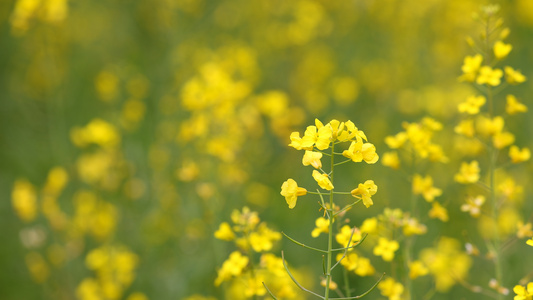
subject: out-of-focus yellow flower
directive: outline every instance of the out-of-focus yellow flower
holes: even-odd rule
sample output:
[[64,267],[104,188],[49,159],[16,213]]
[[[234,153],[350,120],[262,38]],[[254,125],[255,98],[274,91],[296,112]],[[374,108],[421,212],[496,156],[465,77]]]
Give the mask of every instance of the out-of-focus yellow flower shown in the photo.
[[400,283],[395,281],[393,278],[389,277],[378,284],[378,288],[383,296],[388,297],[388,300],[401,300],[404,289],[403,285]]
[[466,56],[464,60],[464,62],[461,68],[463,72],[463,76],[460,76],[459,80],[464,81],[470,82],[474,82],[476,78],[479,69],[483,60],[483,59],[482,55],[478,54],[477,54],[473,56]]
[[479,74],[476,79],[476,83],[481,85],[482,84],[486,84],[492,86],[498,86],[501,82],[501,78],[503,75],[503,71],[500,69],[494,69],[489,66],[484,66],[479,69]]
[[387,166],[391,168],[396,170],[400,168],[400,160],[397,152],[393,151],[389,152],[384,153],[381,161],[384,166]]
[[527,239],[526,244],[533,247],[533,238],[532,238],[528,240]]
[[442,190],[437,188],[433,186],[433,178],[429,175],[423,178],[420,174],[415,174],[413,178],[412,190],[415,195],[422,195],[427,202],[432,202],[434,199],[442,194]]
[[399,244],[397,241],[393,240],[388,240],[387,238],[381,237],[380,237],[378,241],[378,245],[376,245],[373,249],[373,254],[377,256],[381,256],[384,261],[392,261],[394,257],[395,253],[395,251],[399,249]]
[[418,261],[414,261],[409,264],[409,276],[411,279],[415,279],[421,276],[424,276],[428,274],[429,272],[429,270],[421,261],[417,260]]
[[525,287],[521,285],[516,285],[513,289],[513,290],[516,295],[513,300],[529,300],[533,299],[533,282],[529,282],[526,287]]
[[296,204],[298,196],[302,196],[307,194],[307,190],[304,188],[298,187],[297,183],[292,179],[289,179],[283,183],[281,189],[281,195],[285,197],[286,201],[289,206],[290,209],[294,208]]
[[319,236],[321,232],[322,233],[328,233],[329,231],[329,220],[326,219],[322,217],[320,217],[316,219],[315,223],[316,227],[312,230],[311,235],[311,236],[315,238]]
[[77,286],[76,291],[76,295],[79,299],[84,300],[88,300],[101,299],[103,298],[100,286],[96,280],[92,278],[86,278],[82,280],[82,282]]
[[110,102],[116,99],[118,95],[119,91],[119,79],[113,72],[107,71],[101,71],[97,76],[95,80],[95,87],[99,97],[102,101],[106,102]]
[[525,224],[521,221],[520,220],[517,224],[517,231],[516,236],[519,238],[533,237],[532,223],[529,222]]
[[407,134],[404,132],[400,132],[394,136],[388,136],[385,138],[385,142],[388,146],[388,147],[392,149],[396,149],[401,148],[408,138]]
[[328,176],[328,175],[320,173],[319,171],[315,170],[313,170],[312,176],[321,188],[328,190],[332,190],[334,187],[331,182]]
[[378,188],[375,184],[373,180],[366,180],[364,184],[359,183],[358,188],[357,188],[351,191],[351,195],[357,198],[361,198],[363,201],[363,203],[367,208],[374,204],[371,198],[372,195],[376,194]]
[[486,103],[486,99],[484,96],[480,95],[481,96],[469,96],[466,100],[465,102],[461,102],[458,106],[458,111],[462,113],[466,113],[472,115],[478,114],[480,110],[480,106],[481,107]]
[[515,163],[519,163],[524,162],[529,160],[531,155],[530,150],[529,148],[525,147],[521,149],[517,146],[514,145],[510,147],[509,152],[509,158],[510,156],[512,162]]
[[261,223],[255,232],[252,232],[249,237],[249,240],[253,250],[256,252],[260,252],[267,251],[271,250],[274,244],[273,242],[281,239],[281,233],[274,231],[267,227],[265,223]]
[[526,112],[528,111],[528,107],[522,103],[518,101],[516,97],[513,95],[507,95],[506,98],[506,110],[507,114],[512,115],[519,113]]
[[465,212],[469,212],[472,217],[479,217],[481,213],[481,207],[485,202],[486,198],[482,195],[478,195],[475,197],[468,197],[465,204],[461,205],[461,211]]
[[444,292],[448,291],[456,282],[459,282],[465,278],[471,265],[471,258],[465,253],[460,251],[461,245],[457,240],[446,237],[441,237],[436,247],[423,249],[420,253],[420,259],[424,265],[428,268],[430,273],[435,278],[436,288],[437,291]]
[[243,269],[248,265],[249,259],[247,256],[243,256],[239,251],[235,251],[230,254],[228,259],[223,263],[222,267],[218,271],[218,275],[215,281],[215,286],[218,286],[224,281],[231,279],[232,277],[240,275]]
[[[360,230],[355,227],[353,228],[348,225],[344,225],[336,235],[335,237],[337,242],[343,247],[350,247],[357,243],[362,239],[362,235]],[[351,241],[349,245],[347,244],[350,240],[351,237]]]
[[45,260],[40,253],[33,251],[26,254],[25,259],[27,267],[32,277],[36,282],[41,283],[45,282],[48,278],[50,274],[50,269],[48,265]]
[[67,183],[69,178],[67,171],[61,167],[54,167],[49,171],[43,192],[51,196],[58,196],[61,191],[63,190]]
[[506,44],[500,40],[495,43],[493,48],[494,54],[497,59],[502,59],[506,57],[510,52],[512,49],[512,45],[510,44]]
[[522,83],[526,81],[526,77],[519,71],[515,70],[511,67],[507,66],[504,68],[506,80],[509,84],[514,85],[516,85]]
[[420,235],[425,234],[427,231],[427,226],[421,223],[415,218],[405,218],[403,221],[402,231],[405,236]]
[[474,126],[474,121],[471,119],[467,119],[469,120],[462,120],[454,129],[455,133],[466,136],[467,137],[473,137],[475,133]]
[[[149,298],[143,293],[139,292],[135,292],[131,294],[125,299],[128,300],[149,300]],[[205,299],[203,300],[209,300],[209,298]]]
[[377,218],[373,217],[364,220],[361,226],[361,232],[372,234],[376,233],[378,228],[378,222]]
[[[336,283],[332,280],[330,279],[329,285],[329,289],[332,290],[336,290],[338,287],[337,283]],[[320,283],[322,287],[326,287],[327,281],[325,278],[323,278]]]
[[494,147],[498,149],[502,149],[510,145],[515,142],[515,137],[512,133],[508,132],[502,132],[495,134],[492,138],[492,139]]
[[475,125],[477,132],[481,135],[486,137],[495,135],[503,131],[504,125],[504,120],[501,116],[497,116],[491,119],[483,116],[479,116],[476,119]]
[[305,166],[312,165],[315,169],[319,169],[322,168],[321,157],[322,159],[323,154],[319,152],[310,151],[306,150],[302,160],[303,165]]
[[459,173],[455,174],[454,179],[456,182],[465,184],[470,183],[475,183],[479,180],[480,176],[480,172],[479,163],[475,160],[474,160],[469,163],[465,162],[462,162]]
[[232,230],[230,225],[226,222],[222,222],[219,226],[219,228],[214,234],[215,238],[222,240],[229,241],[235,239],[235,234]]
[[373,164],[378,161],[379,157],[376,152],[376,149],[374,145],[370,143],[363,143],[360,137],[357,141],[353,141],[350,145],[348,150],[343,151],[343,156],[349,158],[355,162],[359,162],[364,161],[369,164]]
[[120,135],[118,131],[115,126],[103,120],[96,118],[89,122],[86,126],[81,128],[77,127],[73,128],[70,132],[70,136],[71,140],[76,146],[81,147],[85,147],[91,144],[96,144],[100,146],[105,148],[109,148],[117,146],[120,142]]
[[442,206],[439,202],[435,201],[433,202],[432,203],[432,207],[428,214],[430,218],[437,218],[444,222],[447,222],[449,219],[448,212],[446,208]]
[[16,213],[21,220],[25,222],[31,222],[36,218],[37,214],[37,197],[35,189],[33,185],[28,181],[24,179],[19,179],[15,181],[11,195],[11,199],[13,207]]

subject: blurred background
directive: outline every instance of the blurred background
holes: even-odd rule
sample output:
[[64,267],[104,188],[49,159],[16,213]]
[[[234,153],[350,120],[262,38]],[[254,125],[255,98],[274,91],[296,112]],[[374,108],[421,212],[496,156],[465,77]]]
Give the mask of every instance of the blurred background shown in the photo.
[[[231,211],[247,205],[275,230],[284,231],[306,243],[325,243],[324,237],[313,239],[310,233],[319,214],[313,200],[290,211],[279,192],[281,184],[290,176],[303,186],[313,184],[308,168],[301,166],[301,152],[288,147],[291,131],[302,131],[315,120],[352,120],[367,136],[381,154],[388,150],[383,139],[402,130],[401,123],[429,116],[444,124],[444,129],[436,135],[451,163],[428,166],[437,186],[445,191],[441,197],[449,211],[451,221],[427,220],[429,234],[417,240],[417,249],[434,245],[441,235],[462,239],[472,219],[460,210],[459,187],[452,179],[464,154],[457,150],[453,129],[458,121],[457,105],[476,90],[458,80],[465,55],[475,54],[465,41],[468,36],[476,38],[482,27],[471,17],[486,1],[442,0],[366,0],[362,1],[282,0],[139,0],[125,1],[9,0],[0,2],[0,193],[0,239],[0,299],[90,299],[91,289],[114,271],[113,283],[106,287],[113,299],[183,299],[195,293],[224,300],[224,288],[213,286],[217,270],[235,247],[212,236],[221,222],[230,220]],[[349,190],[359,182],[372,178],[380,188],[370,209],[354,208],[350,219],[358,226],[364,219],[379,214],[386,207],[408,209],[411,186],[404,175],[378,163],[342,169],[339,184]],[[533,78],[533,2],[529,0],[500,1],[500,15],[511,32],[506,41],[514,46],[506,62],[529,78]],[[278,255],[283,248],[291,265],[320,274],[321,259],[284,239],[272,251]],[[512,252],[505,264],[506,284],[512,288],[530,269],[522,260],[528,248]],[[507,123],[521,147],[531,145],[532,122],[528,112]],[[435,299],[468,299],[471,292],[457,285],[446,295],[435,295]],[[511,90],[525,104],[531,103],[532,85],[528,82]],[[524,185],[532,173],[530,164],[512,170]],[[532,211],[527,185],[524,191],[522,213]],[[469,274],[489,280],[486,270],[479,266]],[[369,299],[379,299],[377,290]]]

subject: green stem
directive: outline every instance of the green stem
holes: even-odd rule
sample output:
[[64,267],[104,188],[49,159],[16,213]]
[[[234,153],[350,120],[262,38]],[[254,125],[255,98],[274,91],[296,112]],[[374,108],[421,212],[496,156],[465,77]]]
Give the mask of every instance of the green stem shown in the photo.
[[[333,190],[331,190],[330,193],[329,217],[328,243],[327,258],[326,265],[327,263],[326,270],[327,271],[326,276],[325,299],[328,300],[329,296],[331,277],[331,270],[332,252],[333,230],[333,223],[334,219],[333,214]],[[330,179],[333,184],[333,180],[334,172],[333,174],[334,166],[334,143],[332,143],[331,150],[331,172]]]

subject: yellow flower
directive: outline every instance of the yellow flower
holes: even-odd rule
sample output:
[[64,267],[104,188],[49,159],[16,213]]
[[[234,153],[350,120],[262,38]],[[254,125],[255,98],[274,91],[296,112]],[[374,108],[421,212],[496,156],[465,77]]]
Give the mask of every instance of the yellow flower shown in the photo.
[[417,260],[410,263],[409,264],[409,276],[411,279],[415,279],[418,277],[427,275],[429,272],[428,268],[420,261]]
[[383,154],[382,160],[382,164],[396,170],[400,168],[400,160],[397,152],[393,151],[391,152],[387,152]]
[[311,233],[311,236],[315,238],[319,236],[321,232],[322,233],[328,233],[329,231],[329,220],[326,219],[322,217],[318,217],[315,222],[316,228],[315,227]]
[[29,222],[33,221],[36,217],[38,212],[37,209],[37,197],[35,189],[33,185],[28,181],[24,179],[19,179],[15,181],[12,192],[11,197],[13,207],[16,213],[21,220],[25,222]]
[[378,223],[377,218],[373,217],[364,220],[361,226],[361,231],[365,233],[373,234],[377,232],[378,227]]
[[373,254],[377,256],[381,256],[384,261],[392,261],[394,257],[395,251],[399,249],[399,244],[397,241],[393,240],[388,240],[387,238],[381,237],[380,237],[378,241],[378,245],[375,246],[373,250]]
[[385,138],[385,142],[389,148],[393,149],[397,149],[403,146],[403,144],[407,141],[408,137],[406,132],[400,132],[394,136],[388,136]]
[[533,282],[529,282],[526,287],[520,285],[516,285],[513,289],[513,290],[516,295],[513,300],[529,300],[533,299]]
[[533,238],[532,238],[528,240],[527,239],[526,244],[533,247]]
[[[299,132],[292,132],[290,136],[291,143],[288,146],[295,148],[297,150],[303,150],[302,139]],[[307,148],[309,148],[308,146]],[[312,150],[312,147],[311,148]]]
[[231,228],[231,226],[226,222],[224,222],[220,224],[219,228],[214,234],[215,238],[222,240],[229,241],[235,239],[235,235]]
[[369,164],[374,164],[379,158],[376,152],[376,149],[374,145],[370,143],[363,143],[361,138],[358,138],[358,140],[352,142],[348,150],[343,151],[343,156],[351,159],[355,162],[359,162],[363,161],[363,160]]
[[320,173],[319,171],[315,170],[313,170],[312,176],[317,182],[321,188],[328,190],[332,190],[334,187],[331,182],[328,176],[328,175]]
[[247,256],[243,256],[239,251],[235,251],[230,254],[228,259],[224,262],[220,270],[218,270],[218,275],[215,281],[215,286],[218,286],[224,281],[231,279],[231,277],[240,275],[243,269],[248,265],[249,259]]
[[485,202],[486,198],[482,195],[479,195],[475,197],[468,197],[466,201],[466,203],[461,206],[461,211],[465,212],[469,212],[472,217],[479,217],[481,213],[481,207]]
[[[371,264],[369,259],[358,255],[353,251],[346,254],[340,263],[349,271],[352,271],[359,276],[372,276],[375,272],[375,268]],[[336,257],[337,261],[339,261],[343,257],[343,253],[339,253]]]
[[531,155],[529,148],[525,147],[521,149],[514,145],[510,147],[509,154],[510,158],[513,163],[517,163],[524,162],[529,160]]
[[478,54],[477,54],[473,56],[466,56],[462,67],[463,75],[458,79],[462,81],[473,82],[474,82],[476,78],[477,72],[479,69],[481,65],[483,59],[482,55]]
[[318,152],[310,151],[306,150],[302,160],[303,165],[305,166],[312,165],[315,169],[319,169],[322,168],[321,158],[323,157],[322,153]]
[[462,113],[466,113],[472,115],[478,114],[480,110],[480,108],[484,105],[486,101],[486,97],[479,95],[481,96],[469,96],[466,100],[466,101],[459,104],[458,107],[458,111]]
[[[352,246],[361,240],[362,236],[361,231],[355,227],[353,228],[348,225],[344,225],[341,229],[339,233],[335,236],[337,242],[343,247],[348,247]],[[351,241],[349,246],[348,244],[349,240],[350,242],[350,238],[351,236]]]
[[450,219],[449,218],[447,210],[436,201],[435,200],[432,204],[432,208],[429,212],[428,214],[430,218],[437,218],[444,222],[446,222]]
[[525,82],[526,80],[526,78],[520,71],[516,70],[515,70],[511,67],[507,66],[504,68],[505,74],[505,76],[508,83],[514,85]]
[[477,76],[476,83],[479,84],[486,84],[492,86],[498,86],[501,82],[501,78],[503,74],[502,70],[498,69],[493,69],[489,66],[484,66],[480,68],[478,78]]
[[514,95],[507,95],[506,98],[506,112],[510,115],[512,115],[523,112],[527,112],[528,110],[527,106],[522,103],[520,103]]
[[424,234],[427,232],[427,228],[425,225],[420,223],[416,218],[407,218],[403,220],[403,225],[402,229],[403,233],[405,236],[420,235]]
[[513,134],[509,132],[501,132],[496,134],[492,137],[493,143],[493,145],[498,149],[502,149],[512,144],[515,140],[515,138]]
[[[363,203],[367,208],[374,204],[373,203],[372,198],[370,197],[376,193],[378,188],[375,184],[373,180],[366,180],[364,184],[359,183],[358,188],[357,188],[351,191],[351,195],[357,198],[361,198],[363,201]],[[360,195],[362,197],[357,197]]]
[[477,132],[483,136],[487,137],[495,135],[501,132],[502,132],[504,125],[504,120],[501,116],[497,116],[492,119],[483,116],[479,116],[476,120],[475,124]]
[[468,120],[462,120],[454,129],[455,133],[466,136],[467,137],[473,137],[475,133],[474,126],[474,121],[470,119]]
[[378,288],[383,296],[388,297],[389,300],[400,300],[402,299],[401,295],[403,294],[404,290],[404,288],[402,284],[389,277],[378,284]]
[[464,162],[462,162],[459,173],[455,174],[454,179],[457,182],[465,184],[470,183],[474,183],[478,181],[480,176],[480,170],[478,162],[475,160],[470,163]]
[[521,221],[520,220],[517,224],[518,229],[516,234],[518,238],[533,237],[532,223],[529,222],[525,224]]
[[428,202],[433,202],[434,198],[439,196],[442,194],[442,190],[434,187],[433,185],[433,181],[432,177],[428,175],[423,178],[420,174],[415,174],[413,178],[412,190],[415,195],[423,195],[424,199]]
[[510,44],[506,44],[501,41],[497,41],[494,45],[493,50],[494,50],[494,54],[497,59],[502,59],[506,57],[510,52],[512,49],[512,45]]
[[290,209],[294,208],[296,204],[298,196],[302,196],[307,194],[307,190],[304,188],[298,187],[297,183],[292,179],[289,179],[283,183],[281,189],[281,195],[285,197],[286,201],[289,206]]
[[273,246],[273,241],[281,240],[281,233],[274,231],[267,227],[265,223],[261,223],[256,231],[251,233],[249,237],[250,244],[255,252],[267,251],[271,250]]

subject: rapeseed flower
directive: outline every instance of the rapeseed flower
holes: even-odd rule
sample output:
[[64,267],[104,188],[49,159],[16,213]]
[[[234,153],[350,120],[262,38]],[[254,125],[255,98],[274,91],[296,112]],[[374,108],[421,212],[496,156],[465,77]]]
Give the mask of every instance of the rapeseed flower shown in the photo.
[[470,183],[475,183],[479,180],[480,176],[480,172],[479,163],[475,160],[469,163],[465,162],[462,162],[459,173],[455,174],[454,179],[457,182],[465,184]]
[[332,190],[334,187],[329,178],[328,175],[318,172],[320,171],[314,170],[313,171],[312,175],[321,188],[328,190]]
[[413,178],[412,190],[415,195],[422,195],[427,202],[432,202],[434,199],[442,194],[442,190],[437,188],[433,186],[433,178],[429,175],[423,178],[420,174],[415,174]]
[[476,83],[480,85],[482,84],[486,84],[490,86],[496,86],[500,85],[501,81],[501,77],[503,76],[503,71],[500,69],[494,69],[489,66],[484,66],[479,69],[479,74],[476,79]]
[[404,290],[404,288],[402,284],[398,282],[396,282],[393,278],[389,277],[378,284],[378,288],[383,296],[388,297],[388,300],[400,300],[402,299],[401,295],[403,294]]
[[303,165],[306,166],[311,165],[316,169],[321,169],[322,167],[321,159],[323,155],[319,152],[310,151],[306,150],[302,160]]
[[[335,238],[338,243],[343,247],[348,247],[352,246],[357,243],[362,239],[362,235],[360,230],[355,227],[353,228],[348,225],[344,225],[336,235]],[[350,237],[351,237],[351,241],[349,245],[348,242],[350,241]]]
[[381,161],[384,166],[387,166],[393,169],[397,169],[396,170],[400,168],[400,160],[397,152],[393,151],[389,152],[384,153]]
[[307,194],[307,190],[304,188],[298,187],[297,183],[292,179],[289,179],[283,183],[281,189],[281,195],[285,197],[286,201],[289,206],[290,209],[294,208],[296,204],[298,196],[302,196]]
[[241,274],[243,270],[249,263],[249,259],[247,256],[243,256],[239,251],[235,251],[230,254],[228,259],[223,263],[222,267],[217,271],[218,275],[215,281],[215,286],[219,286],[222,282],[230,279]]
[[381,256],[384,261],[392,261],[394,257],[395,253],[395,251],[399,249],[399,244],[397,241],[388,239],[383,237],[380,237],[378,241],[378,245],[375,246],[373,250],[373,254],[377,256]]
[[448,212],[445,207],[442,206],[439,202],[435,201],[433,202],[432,203],[432,207],[428,214],[430,218],[437,218],[444,222],[447,222],[449,219]]
[[235,239],[235,234],[232,230],[230,225],[226,222],[222,222],[219,226],[219,228],[214,234],[215,238],[222,240],[229,241]]
[[351,195],[357,198],[361,198],[363,202],[363,203],[367,208],[374,204],[373,203],[372,198],[370,197],[376,193],[378,188],[375,184],[373,180],[368,180],[363,184],[359,183],[358,188],[357,188],[351,191]]
[[518,99],[513,95],[507,95],[506,98],[506,110],[507,114],[512,115],[519,113],[527,112],[528,111],[528,107],[522,103],[518,101]]
[[316,228],[313,229],[311,233],[311,236],[316,238],[317,237],[321,234],[319,233],[328,233],[329,231],[329,220],[326,219],[322,217],[318,217],[315,222]]
[[514,295],[514,300],[529,300],[533,299],[533,282],[529,282],[526,287],[525,287],[521,285],[516,285],[513,289],[513,290],[516,295],[515,297]]
[[504,69],[505,73],[505,77],[507,82],[512,85],[516,85],[522,83],[526,81],[526,77],[519,71],[515,70],[511,67],[507,66]]
[[510,53],[512,49],[512,45],[510,44],[506,44],[500,40],[495,43],[493,48],[494,54],[497,59],[503,59]]
[[427,275],[429,272],[428,268],[424,265],[424,263],[418,260],[410,263],[409,264],[409,278],[414,279],[418,278],[418,277]]
[[361,138],[358,138],[358,140],[351,143],[348,150],[343,151],[343,156],[351,159],[355,162],[359,162],[364,161],[369,164],[374,164],[379,158],[376,152],[376,149],[374,145],[370,143],[363,143]]
[[480,95],[481,96],[469,96],[466,100],[466,101],[459,104],[458,107],[458,111],[462,113],[466,113],[472,115],[478,114],[479,112],[481,107],[486,103],[486,99],[485,97]]
[[473,56],[466,56],[464,60],[464,62],[461,68],[462,72],[463,70],[463,75],[458,79],[462,81],[473,82],[474,82],[477,76],[477,73],[480,67],[483,60],[483,57],[479,54],[477,54]]
[[481,213],[481,206],[485,203],[486,199],[483,195],[479,195],[475,197],[468,197],[465,204],[461,205],[461,211],[465,212],[469,212],[472,217],[479,217]]

